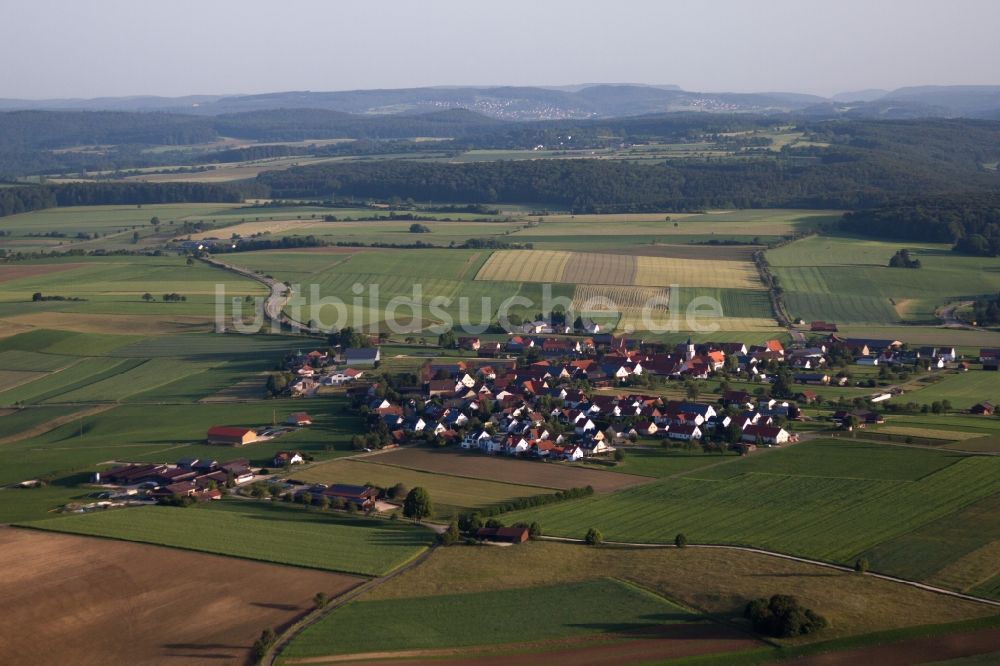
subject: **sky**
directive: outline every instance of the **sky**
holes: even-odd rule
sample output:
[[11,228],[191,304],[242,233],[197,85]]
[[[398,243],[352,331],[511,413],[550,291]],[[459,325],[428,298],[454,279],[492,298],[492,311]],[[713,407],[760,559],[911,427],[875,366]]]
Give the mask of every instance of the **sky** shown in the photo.
[[616,0],[612,2],[549,0],[279,0],[72,0],[0,0],[6,30],[0,43],[0,97],[29,99],[142,95],[232,94],[298,90],[317,91],[455,85],[559,85],[598,82],[675,84],[692,91],[788,91],[821,94],[912,85],[1000,84],[1000,3],[995,0]]

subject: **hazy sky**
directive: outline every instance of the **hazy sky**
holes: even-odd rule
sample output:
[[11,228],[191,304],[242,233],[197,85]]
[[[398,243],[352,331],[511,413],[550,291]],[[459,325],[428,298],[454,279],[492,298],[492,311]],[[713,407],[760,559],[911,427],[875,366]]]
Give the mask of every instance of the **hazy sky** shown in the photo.
[[0,97],[45,98],[148,94],[167,95],[459,85],[555,85],[588,82],[675,83],[688,90],[832,92],[922,84],[1000,84],[1000,0],[689,0],[679,1],[447,0],[373,1],[293,0],[0,0],[5,27],[0,44]]

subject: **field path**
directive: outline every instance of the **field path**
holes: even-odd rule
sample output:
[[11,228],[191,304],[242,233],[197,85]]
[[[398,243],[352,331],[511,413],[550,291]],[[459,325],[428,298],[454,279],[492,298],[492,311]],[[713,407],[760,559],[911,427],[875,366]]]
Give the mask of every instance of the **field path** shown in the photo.
[[94,406],[69,414],[54,418],[46,422],[15,434],[6,437],[0,438],[0,445],[12,443],[28,439],[43,434],[72,421],[106,411],[118,405],[116,404],[103,404]]
[[432,554],[438,545],[434,543],[410,561],[385,576],[372,579],[360,585],[333,599],[324,607],[313,611],[290,626],[280,635],[275,643],[258,663],[262,666],[273,666],[281,651],[297,636],[303,631],[325,617],[330,613],[346,604],[368,591],[419,565]]

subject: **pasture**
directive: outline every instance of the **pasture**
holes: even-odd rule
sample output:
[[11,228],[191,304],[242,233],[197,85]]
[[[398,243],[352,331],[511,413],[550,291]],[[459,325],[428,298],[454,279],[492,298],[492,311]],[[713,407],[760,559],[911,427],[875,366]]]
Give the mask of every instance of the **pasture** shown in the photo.
[[[355,601],[335,611],[300,634],[283,653],[283,657],[292,658],[370,652],[375,645],[382,651],[498,645],[574,637],[581,638],[603,633],[649,630],[660,625],[696,621],[697,617],[657,596],[621,582],[608,579],[596,579],[591,581],[550,585],[523,590],[511,590],[387,600]],[[525,612],[526,593],[530,595],[531,612]],[[381,619],[374,626],[371,618]]]
[[581,538],[590,526],[600,528],[608,540],[667,543],[680,531],[695,543],[718,543],[755,546],[834,562],[853,562],[853,557],[880,542],[899,536],[1000,490],[1000,459],[983,457],[959,457],[955,454],[868,445],[848,448],[832,442],[807,442],[788,449],[771,451],[721,466],[603,496],[506,515],[507,522],[538,520],[549,534]]
[[535,541],[513,548],[440,548],[420,565],[365,593],[360,600],[396,600],[458,593],[469,594],[511,589],[529,593],[533,586],[589,580],[607,575],[636,583],[683,605],[725,620],[740,618],[747,601],[780,592],[793,593],[807,606],[829,618],[831,625],[820,634],[801,640],[813,641],[932,623],[951,622],[996,614],[994,608],[874,578],[836,571],[805,563],[748,552],[699,548],[630,549],[610,547],[595,548],[549,541]]
[[360,459],[336,460],[322,463],[291,472],[295,479],[310,483],[345,483],[359,485],[370,483],[386,488],[401,482],[408,490],[418,486],[426,488],[434,503],[435,517],[442,519],[455,518],[461,513],[478,508],[483,508],[522,497],[552,493],[550,489],[420,471],[402,467],[379,464],[385,453]]
[[250,660],[250,647],[264,626],[282,626],[311,609],[313,595],[320,590],[333,598],[363,581],[359,578],[320,571],[312,571],[145,545],[0,527],[0,564],[7,573],[0,582],[0,595],[19,610],[6,618],[6,629],[0,636],[0,651],[6,663],[153,664],[186,661],[240,663]]
[[535,487],[535,494],[539,494],[538,488],[564,489],[591,485],[598,494],[649,482],[649,477],[583,468],[561,464],[488,456],[476,453],[463,453],[452,450],[438,450],[426,448],[404,448],[379,454],[376,458],[383,465],[424,471],[454,477],[491,480],[501,483]]
[[284,564],[369,576],[383,575],[418,555],[431,542],[431,533],[426,529],[401,522],[349,517],[282,505],[233,500],[190,508],[153,506],[124,509],[27,522],[24,526],[45,530],[139,542]]

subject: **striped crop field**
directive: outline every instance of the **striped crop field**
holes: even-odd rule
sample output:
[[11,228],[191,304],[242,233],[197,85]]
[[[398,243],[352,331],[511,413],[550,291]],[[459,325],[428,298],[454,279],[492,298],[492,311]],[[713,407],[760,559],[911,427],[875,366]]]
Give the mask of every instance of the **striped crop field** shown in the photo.
[[602,253],[529,250],[495,251],[476,276],[477,280],[520,282],[559,282],[577,284],[656,287],[677,286],[763,290],[756,267],[748,261],[718,261]]
[[[679,531],[696,543],[719,543],[753,546],[830,561],[847,562],[880,543],[908,533],[1000,491],[1000,459],[982,456],[954,458],[954,454],[930,451],[915,455],[911,449],[900,452],[888,447],[842,448],[826,442],[810,442],[793,448],[746,459],[674,479],[667,479],[614,493],[505,515],[506,522],[538,521],[547,534],[581,538],[592,526],[602,531],[606,539],[614,541],[669,543]],[[873,461],[882,461],[882,466],[874,468]],[[895,469],[878,469],[891,464]]]
[[476,275],[477,280],[521,282],[562,282],[566,266],[573,253],[557,251],[511,250],[494,252]]
[[659,257],[640,256],[635,258],[637,269],[634,284],[642,286],[663,286],[675,284],[686,286],[755,289],[764,290],[755,265],[749,262],[729,261],[708,261]]

